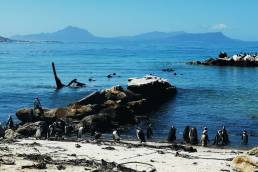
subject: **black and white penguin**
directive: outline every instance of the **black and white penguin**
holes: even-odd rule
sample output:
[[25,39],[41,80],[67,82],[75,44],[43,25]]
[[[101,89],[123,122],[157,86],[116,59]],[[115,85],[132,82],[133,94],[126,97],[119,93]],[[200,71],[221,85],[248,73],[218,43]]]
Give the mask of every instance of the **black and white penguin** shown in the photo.
[[147,135],[147,139],[151,139],[153,135],[153,131],[150,123],[147,128],[146,135]]
[[4,137],[5,133],[5,131],[0,121],[0,138],[3,137]]
[[240,142],[244,145],[247,145],[248,143],[248,134],[246,130],[243,130],[241,139],[242,141]]
[[173,126],[171,126],[168,136],[167,141],[170,142],[174,142],[176,139],[176,128]]
[[207,146],[209,140],[208,136],[208,132],[207,127],[204,127],[201,138],[201,145],[203,146]]
[[186,126],[183,132],[183,139],[185,143],[189,143],[190,141],[189,135],[190,129],[190,127],[188,126]]
[[224,145],[228,145],[230,143],[228,135],[228,133],[225,126],[223,126],[222,131],[223,143]]
[[8,120],[6,125],[7,129],[13,129],[14,127],[14,123],[11,115],[9,115]]
[[121,139],[117,130],[113,130],[112,135],[114,141],[120,141],[120,139]]
[[218,131],[214,139],[214,140],[213,144],[216,145],[222,145],[223,143],[223,139],[222,130],[218,130]]
[[79,127],[78,131],[77,138],[82,138],[84,128],[82,127],[83,126]]
[[42,136],[43,128],[40,124],[38,127],[37,125],[36,134],[35,132],[35,137],[36,139],[40,139]]
[[55,131],[54,132],[55,129],[54,124],[50,124],[52,125],[49,125],[47,132],[47,137],[48,139],[53,136]]
[[190,144],[195,145],[199,144],[198,143],[198,138],[197,129],[194,127],[190,129],[189,136],[190,140]]
[[139,139],[141,143],[146,142],[145,137],[145,135],[142,129],[141,128],[137,128],[136,131],[136,135],[138,139],[138,141]]

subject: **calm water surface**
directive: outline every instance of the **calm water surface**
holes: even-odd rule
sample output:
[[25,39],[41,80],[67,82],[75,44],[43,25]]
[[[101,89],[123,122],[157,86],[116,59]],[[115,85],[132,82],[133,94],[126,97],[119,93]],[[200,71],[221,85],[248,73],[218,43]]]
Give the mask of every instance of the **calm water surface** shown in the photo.
[[[184,64],[185,62],[197,59],[204,59],[210,56],[216,56],[221,49],[225,50],[230,54],[243,51],[247,51],[258,52],[258,46],[248,45],[220,46],[213,46],[199,45],[191,46],[155,43],[64,43],[0,43],[0,121],[5,121],[8,114],[14,114],[17,108],[32,106],[33,97],[40,97],[43,106],[50,107],[57,107],[64,106],[73,101],[81,98],[93,91],[119,84],[125,86],[127,83],[127,77],[140,77],[152,73],[167,79],[178,88],[178,93],[173,99],[150,114],[156,138],[158,139],[165,138],[171,125],[176,125],[179,138],[182,133],[183,128],[187,125],[196,126],[200,133],[203,126],[207,126],[209,131],[209,135],[212,139],[218,129],[223,125],[227,126],[233,146],[239,145],[241,132],[242,129],[247,129],[252,136],[250,138],[250,145],[258,145],[258,68],[218,67],[197,66]],[[66,88],[58,91],[54,89],[55,84],[52,72],[51,65],[52,60],[56,63],[57,72],[62,81],[66,83],[75,78],[87,84],[87,87],[79,89],[70,89]],[[171,73],[165,73],[160,70],[165,67],[171,67],[175,69],[177,74],[176,76]],[[115,72],[117,76],[108,80],[105,76]],[[90,77],[96,79],[96,82],[87,82]],[[126,135],[134,134],[131,129]]]

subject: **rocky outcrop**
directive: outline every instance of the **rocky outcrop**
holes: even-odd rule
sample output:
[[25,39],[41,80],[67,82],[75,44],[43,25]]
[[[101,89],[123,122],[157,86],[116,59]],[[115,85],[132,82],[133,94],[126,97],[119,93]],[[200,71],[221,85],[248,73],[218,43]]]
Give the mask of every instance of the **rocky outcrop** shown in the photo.
[[258,55],[244,54],[240,54],[234,55],[231,57],[223,56],[220,54],[218,58],[210,58],[206,60],[202,61],[193,61],[188,63],[188,64],[192,64],[194,65],[198,64],[202,65],[219,66],[234,66],[251,67],[257,67],[258,65]]
[[151,99],[157,101],[161,101],[167,98],[176,93],[176,87],[172,86],[168,81],[159,77],[149,75],[142,78],[129,78],[128,81],[128,90],[132,90],[131,91],[141,95],[145,98]]
[[34,121],[45,121],[47,124],[52,123],[58,119],[67,120],[65,119],[80,121],[79,125],[89,129],[93,127],[100,129],[104,129],[111,128],[118,125],[130,124],[134,124],[136,120],[135,116],[152,110],[153,104],[158,105],[171,96],[176,93],[176,88],[170,84],[167,80],[154,76],[147,76],[143,78],[130,78],[128,84],[128,90],[120,86],[113,86],[112,88],[94,92],[78,101],[72,103],[65,107],[49,109],[44,109],[42,113],[38,113],[29,108],[25,108],[17,110],[16,115],[19,120],[25,123],[24,128],[19,126],[17,132],[21,134],[28,133],[34,133],[36,129]]

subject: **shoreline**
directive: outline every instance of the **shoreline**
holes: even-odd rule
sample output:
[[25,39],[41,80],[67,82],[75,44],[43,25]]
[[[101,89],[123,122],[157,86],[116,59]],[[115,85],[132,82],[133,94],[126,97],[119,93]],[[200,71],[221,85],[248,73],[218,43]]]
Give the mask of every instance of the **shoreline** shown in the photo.
[[[8,143],[0,142],[0,171],[43,171],[59,171],[59,167],[63,171],[69,171],[73,170],[82,171],[89,171],[103,167],[103,163],[109,166],[115,165],[117,170],[119,165],[123,164],[129,168],[140,171],[145,170],[147,171],[154,167],[158,171],[173,171],[177,172],[190,171],[196,172],[203,171],[231,171],[235,168],[232,160],[239,155],[246,155],[248,150],[244,150],[232,148],[224,148],[193,146],[192,149],[187,149],[191,146],[187,145],[153,142],[149,142],[141,144],[137,141],[122,140],[121,142],[115,142],[111,140],[102,140],[98,141],[90,140],[72,141],[66,140],[62,141],[38,140],[31,138],[24,139],[19,139],[15,142]],[[255,162],[258,162],[258,157],[254,157]],[[42,170],[38,168],[42,166]],[[195,148],[197,151],[193,151]]]

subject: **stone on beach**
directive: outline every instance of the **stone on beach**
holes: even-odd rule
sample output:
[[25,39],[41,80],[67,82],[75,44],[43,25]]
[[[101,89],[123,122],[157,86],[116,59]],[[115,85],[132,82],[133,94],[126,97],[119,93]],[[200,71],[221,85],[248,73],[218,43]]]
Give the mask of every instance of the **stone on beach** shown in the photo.
[[236,156],[233,160],[233,164],[237,171],[246,172],[252,172],[256,170],[257,170],[258,166],[257,162],[254,161],[251,157],[244,155],[238,155],[240,156]]

